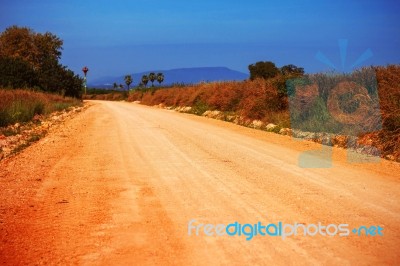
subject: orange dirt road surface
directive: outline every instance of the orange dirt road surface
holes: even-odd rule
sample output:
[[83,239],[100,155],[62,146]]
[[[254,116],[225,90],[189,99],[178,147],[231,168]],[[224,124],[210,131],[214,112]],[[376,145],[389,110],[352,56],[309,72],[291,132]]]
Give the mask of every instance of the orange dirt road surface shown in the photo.
[[[294,140],[290,137],[242,127],[226,122],[123,102],[92,101],[89,108],[19,154],[0,162],[0,263],[14,265],[60,264],[105,265],[312,265],[400,265],[400,164],[382,160],[378,163],[348,164],[345,150],[335,148],[333,152],[333,167],[324,169],[307,169],[298,167],[298,158],[302,151],[317,149],[322,146],[311,142]],[[245,236],[207,236],[202,226],[196,236],[197,226],[201,224],[230,224],[237,221],[242,224],[279,223],[310,225],[348,224],[349,231],[364,226],[382,228],[383,236],[359,235],[351,233],[347,236],[304,236],[300,230],[298,236],[255,236],[248,242]],[[193,227],[189,236],[189,222],[194,219]]]

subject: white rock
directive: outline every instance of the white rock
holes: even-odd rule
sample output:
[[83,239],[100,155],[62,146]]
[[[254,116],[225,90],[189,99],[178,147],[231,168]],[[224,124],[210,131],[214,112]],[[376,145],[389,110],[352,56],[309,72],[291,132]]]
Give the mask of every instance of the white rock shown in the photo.
[[180,110],[183,112],[190,112],[192,108],[193,107],[187,106],[185,107],[184,107]]
[[290,135],[292,134],[292,130],[289,128],[282,128],[281,130],[280,128],[279,134],[284,135]]
[[266,127],[267,130],[270,131],[277,127],[278,126],[272,123],[269,123]]
[[388,160],[394,161],[395,159],[396,158],[392,155],[387,155],[384,157]]
[[251,126],[251,127],[259,129],[263,127],[264,125],[264,123],[262,121],[258,120],[253,120]]
[[206,111],[201,115],[207,117],[210,115],[211,111],[209,110]]

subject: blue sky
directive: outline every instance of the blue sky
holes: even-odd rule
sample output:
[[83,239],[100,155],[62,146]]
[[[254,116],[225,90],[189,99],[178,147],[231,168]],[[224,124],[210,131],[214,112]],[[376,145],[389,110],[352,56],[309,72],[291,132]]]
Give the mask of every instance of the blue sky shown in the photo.
[[274,61],[278,66],[293,64],[304,67],[307,72],[325,71],[330,68],[314,57],[320,51],[336,65],[341,66],[338,39],[348,39],[348,47],[346,64],[351,65],[365,50],[370,49],[374,55],[361,65],[385,65],[389,63],[400,63],[400,4],[396,1],[272,1],[204,0],[200,1],[162,0],[107,1],[103,0],[60,1],[35,0],[0,0],[0,32],[12,25],[27,26],[38,32],[50,31],[65,41],[62,62],[77,73],[81,73],[80,69],[85,65],[90,68],[89,77],[94,79],[105,76],[115,76],[150,70],[159,70],[176,68],[210,66],[224,66],[247,73],[247,66],[258,61]]

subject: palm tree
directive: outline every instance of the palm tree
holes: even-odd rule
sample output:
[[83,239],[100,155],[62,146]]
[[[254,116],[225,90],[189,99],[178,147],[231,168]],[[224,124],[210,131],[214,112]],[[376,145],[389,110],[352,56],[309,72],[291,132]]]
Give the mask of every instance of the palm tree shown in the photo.
[[126,75],[124,79],[128,89],[129,91],[129,87],[133,80],[132,81],[132,76],[130,75]]
[[164,80],[164,75],[162,73],[158,73],[157,76],[157,80],[160,85],[161,85],[161,84]]
[[148,77],[152,84],[152,88],[153,87],[155,86],[153,84],[156,79],[156,76],[154,72],[151,72]]
[[149,79],[150,78],[146,75],[143,75],[141,81],[145,87],[147,86]]

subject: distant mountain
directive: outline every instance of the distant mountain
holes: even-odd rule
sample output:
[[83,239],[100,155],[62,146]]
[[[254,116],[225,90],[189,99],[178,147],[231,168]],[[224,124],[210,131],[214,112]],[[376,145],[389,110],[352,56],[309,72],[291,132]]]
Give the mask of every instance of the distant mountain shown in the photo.
[[[247,79],[250,76],[241,72],[235,71],[225,67],[201,67],[197,68],[186,68],[167,70],[148,71],[146,72],[132,74],[133,80],[133,84],[130,86],[135,86],[139,84],[143,75],[147,75],[151,72],[158,73],[160,72],[164,74],[165,79],[164,80],[163,85],[170,85],[174,83],[196,84],[203,81],[207,82],[222,81],[239,81]],[[100,78],[88,83],[89,87],[107,88],[111,88],[114,82],[125,85],[124,80],[124,76],[119,76],[117,77],[106,77]],[[156,81],[154,85],[158,84]]]

